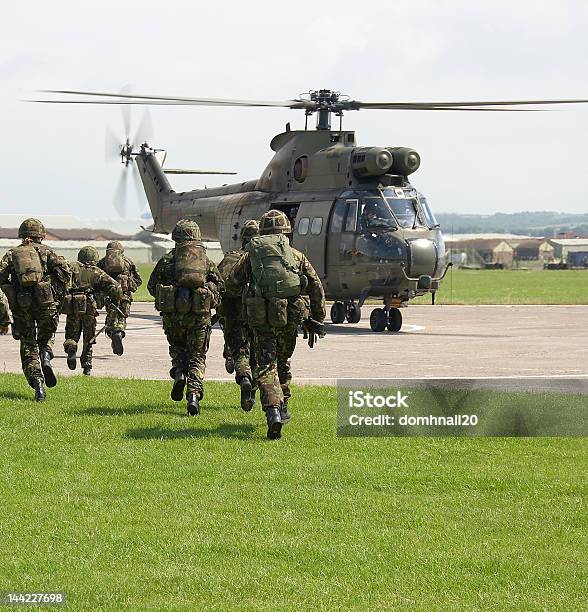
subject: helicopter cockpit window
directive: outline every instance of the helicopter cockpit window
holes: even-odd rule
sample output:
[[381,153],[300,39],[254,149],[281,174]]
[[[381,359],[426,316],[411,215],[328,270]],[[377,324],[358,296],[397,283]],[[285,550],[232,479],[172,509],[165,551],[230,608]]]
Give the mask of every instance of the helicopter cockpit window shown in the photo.
[[323,218],[321,217],[316,217],[312,219],[311,230],[311,234],[314,235],[320,235],[322,228]]
[[298,225],[298,234],[300,235],[304,235],[308,234],[310,223],[310,219],[306,217],[304,217],[299,220]]
[[345,226],[345,232],[355,232],[357,223],[357,219],[358,205],[359,201],[356,199],[351,200],[347,200],[348,208]]
[[343,200],[337,200],[331,216],[330,229],[331,233],[341,233],[343,226],[343,222],[345,217],[346,207],[346,202]]
[[398,198],[392,190],[387,189],[382,191],[386,201],[392,210],[401,228],[412,228],[418,225],[424,225],[424,220],[420,218],[420,212],[418,208],[416,199],[412,198]]
[[420,204],[426,219],[427,225],[431,228],[439,227],[439,224],[434,215],[430,209],[426,198],[420,195],[419,200]]
[[360,229],[365,230],[377,228],[396,228],[397,224],[395,219],[391,212],[389,207],[383,199],[379,196],[366,196],[362,197],[361,206]]

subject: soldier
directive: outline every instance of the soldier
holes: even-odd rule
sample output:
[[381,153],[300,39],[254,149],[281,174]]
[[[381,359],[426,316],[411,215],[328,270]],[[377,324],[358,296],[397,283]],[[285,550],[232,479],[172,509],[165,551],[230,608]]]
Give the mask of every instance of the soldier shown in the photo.
[[84,375],[90,375],[92,368],[92,347],[95,342],[96,330],[96,322],[98,314],[98,302],[104,295],[116,303],[122,298],[122,291],[120,285],[105,272],[97,267],[99,256],[98,252],[93,246],[85,246],[78,252],[78,262],[72,265],[72,284],[69,295],[65,301],[63,310],[67,313],[64,348],[67,355],[67,363],[70,370],[75,370],[78,345],[79,340],[83,335],[83,347],[80,360]]
[[124,255],[124,246],[118,241],[112,241],[108,243],[105,257],[98,262],[98,266],[116,281],[122,288],[123,296],[118,305],[114,304],[107,306],[106,327],[106,334],[111,340],[113,354],[122,355],[124,351],[123,340],[126,334],[126,322],[129,315],[134,293],[143,282],[134,262]]
[[22,239],[22,244],[8,251],[0,262],[0,284],[8,299],[13,317],[12,333],[14,338],[20,340],[20,348],[22,368],[28,382],[35,392],[35,401],[45,401],[44,383],[49,387],[54,387],[58,382],[51,364],[53,356],[52,348],[62,305],[70,279],[70,270],[66,260],[41,243],[45,236],[45,228],[38,219],[26,219],[19,227],[18,236]]
[[4,335],[8,334],[9,328],[10,323],[11,323],[10,319],[8,303],[4,294],[0,288],[0,335]]
[[244,254],[244,250],[252,237],[259,234],[259,226],[256,220],[250,220],[245,223],[241,230],[242,249],[226,253],[219,265],[219,271],[225,283],[225,290],[219,312],[222,321],[225,345],[224,355],[231,364],[226,370],[230,373],[235,372],[235,379],[241,390],[241,408],[245,411],[249,411],[253,408],[255,401],[255,392],[251,364],[251,357],[252,333],[243,314],[242,290],[227,281],[235,265]]
[[312,335],[324,336],[325,298],[321,281],[310,263],[304,255],[290,246],[287,236],[291,232],[290,221],[281,211],[271,210],[260,218],[260,236],[252,238],[243,256],[235,266],[228,281],[243,287],[248,321],[253,331],[255,360],[255,380],[260,389],[262,406],[266,414],[268,428],[267,437],[271,439],[281,438],[282,425],[292,418],[287,406],[291,395],[290,385],[291,379],[290,359],[295,349],[298,325],[303,324]]
[[148,291],[155,299],[155,306],[162,316],[164,331],[167,337],[172,365],[170,375],[174,380],[170,397],[175,401],[181,401],[186,386],[187,411],[191,417],[200,414],[200,401],[203,397],[203,383],[205,372],[205,362],[211,334],[211,309],[216,307],[223,289],[222,279],[215,264],[208,259],[205,247],[201,241],[201,232],[196,222],[185,219],[177,223],[171,235],[177,246],[158,261],[148,281]]

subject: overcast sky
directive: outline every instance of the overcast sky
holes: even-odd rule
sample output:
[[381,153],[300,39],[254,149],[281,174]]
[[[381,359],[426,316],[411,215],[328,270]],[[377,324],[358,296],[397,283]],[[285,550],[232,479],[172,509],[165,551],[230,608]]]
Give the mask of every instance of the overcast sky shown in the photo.
[[[496,0],[482,3],[469,0],[349,1],[316,4],[254,0],[214,2],[113,2],[88,3],[77,1],[25,1],[4,3],[0,36],[0,161],[2,169],[2,211],[29,214],[74,214],[81,217],[114,216],[113,195],[121,168],[116,162],[106,165],[104,157],[106,125],[123,135],[121,115],[117,107],[35,105],[18,101],[33,90],[45,88],[99,89],[115,92],[129,82],[136,93],[286,100],[310,89],[333,88],[361,101],[418,101],[572,97],[588,99],[588,3],[581,0]],[[355,130],[361,145],[410,146],[421,152],[422,164],[412,181],[427,196],[435,211],[484,213],[535,210],[588,212],[588,106],[540,113],[472,113],[421,111],[363,111],[346,113],[344,127]],[[284,109],[241,109],[193,107],[153,107],[154,146],[168,149],[168,166],[238,170],[236,182],[257,177],[270,158],[269,140],[290,121],[294,129],[303,127],[304,114]],[[172,177],[177,190],[224,183],[224,178]],[[146,203],[144,196],[130,202],[129,216],[137,216]],[[138,125],[142,108],[136,107],[132,120]]]

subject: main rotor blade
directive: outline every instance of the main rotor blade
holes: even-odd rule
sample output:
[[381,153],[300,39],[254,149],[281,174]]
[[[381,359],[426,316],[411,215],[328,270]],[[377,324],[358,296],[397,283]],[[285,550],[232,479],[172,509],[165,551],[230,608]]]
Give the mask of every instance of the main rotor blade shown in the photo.
[[[99,97],[116,98],[120,100],[114,103],[126,103],[121,101],[125,99],[127,104],[141,104],[148,103],[153,104],[159,102],[164,104],[171,103],[179,103],[189,105],[224,106],[264,107],[309,108],[317,107],[315,102],[300,99],[281,101],[248,100],[186,97],[114,93],[67,90],[40,90],[45,93]],[[35,100],[39,102],[49,102],[45,100]],[[90,101],[82,101],[78,103],[90,103]],[[78,101],[68,101],[75,104]]]
[[399,107],[407,107],[422,108],[428,110],[435,110],[445,108],[460,109],[458,108],[479,107],[528,106],[545,105],[576,104],[588,103],[588,99],[553,99],[549,100],[520,100],[498,101],[470,101],[448,102],[365,102],[355,101],[343,102],[343,104],[352,107],[371,109],[395,109]]
[[203,170],[181,169],[173,169],[163,168],[163,172],[167,174],[190,175],[236,175],[238,172],[224,171],[207,171]]

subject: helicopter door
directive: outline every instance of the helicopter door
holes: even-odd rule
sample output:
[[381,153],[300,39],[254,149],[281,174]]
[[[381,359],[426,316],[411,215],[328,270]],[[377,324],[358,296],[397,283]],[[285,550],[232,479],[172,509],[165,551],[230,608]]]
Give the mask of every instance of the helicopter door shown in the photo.
[[346,289],[346,277],[354,245],[359,203],[358,199],[348,198],[339,198],[335,202],[331,216],[328,236],[327,261],[330,292],[339,291]]
[[293,246],[305,254],[322,280],[325,276],[326,272],[325,262],[327,235],[327,228],[332,201],[301,202],[296,218],[296,224],[293,236]]

